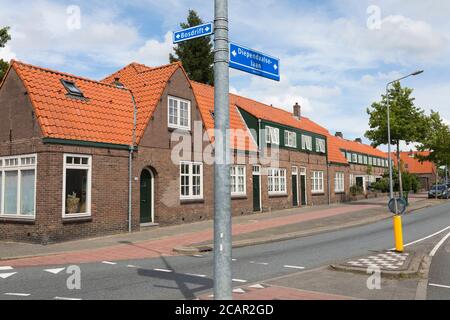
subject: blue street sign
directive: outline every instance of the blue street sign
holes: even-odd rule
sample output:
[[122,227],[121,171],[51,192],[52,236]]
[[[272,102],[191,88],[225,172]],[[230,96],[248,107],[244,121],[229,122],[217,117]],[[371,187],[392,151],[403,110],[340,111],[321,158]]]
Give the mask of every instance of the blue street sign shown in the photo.
[[208,23],[189,28],[174,32],[173,33],[173,42],[174,44],[188,40],[211,35],[214,33],[213,23],[211,22],[209,23]]
[[273,80],[280,81],[280,63],[279,59],[267,55],[256,51],[230,42],[230,67],[236,69],[256,75],[268,78]]

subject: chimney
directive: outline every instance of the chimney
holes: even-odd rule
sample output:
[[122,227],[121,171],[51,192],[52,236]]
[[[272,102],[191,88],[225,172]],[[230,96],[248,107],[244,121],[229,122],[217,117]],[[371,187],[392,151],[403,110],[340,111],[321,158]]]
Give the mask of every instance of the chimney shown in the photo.
[[296,119],[300,120],[301,116],[301,107],[297,102],[293,107],[293,115]]
[[335,136],[343,139],[343,133],[341,132],[337,132],[336,131]]
[[355,142],[360,143],[362,143],[362,139],[361,138],[357,138],[356,137]]

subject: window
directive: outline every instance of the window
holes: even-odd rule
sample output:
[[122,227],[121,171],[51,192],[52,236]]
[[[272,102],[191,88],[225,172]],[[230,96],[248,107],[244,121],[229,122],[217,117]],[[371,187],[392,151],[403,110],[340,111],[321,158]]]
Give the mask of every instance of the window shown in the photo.
[[312,151],[312,138],[311,136],[303,135],[302,136],[302,149]]
[[324,153],[326,152],[325,141],[324,139],[316,138],[316,152],[320,153]]
[[268,126],[265,127],[266,135],[266,143],[274,144],[279,145],[279,129]]
[[268,189],[269,195],[286,194],[286,169],[273,168],[269,168],[268,171]]
[[92,156],[64,154],[64,161],[63,184],[63,217],[91,216],[91,182],[92,160]]
[[237,195],[246,195],[246,167],[244,166],[233,166],[230,168],[231,172],[231,194],[236,196]]
[[289,147],[295,148],[297,147],[297,143],[296,134],[297,133],[285,130],[285,136],[284,134],[285,141],[285,145]]
[[348,152],[347,151],[346,156],[348,162],[352,162],[352,154]]
[[22,218],[35,218],[35,195],[36,185],[35,181],[36,173],[36,155],[27,155],[25,156],[19,156],[4,158],[0,158],[0,215],[17,217]]
[[344,172],[336,172],[335,177],[335,192],[344,192],[345,190],[345,176]]
[[359,164],[363,164],[363,156],[362,155],[358,155],[358,162]]
[[62,79],[61,81],[68,93],[68,94],[80,97],[83,97],[83,93],[82,92],[76,85],[73,81],[66,80]]
[[203,163],[185,162],[180,162],[180,199],[184,200],[195,199],[203,199]]
[[189,101],[173,97],[168,97],[168,125],[170,128],[190,130],[190,113],[191,105]]
[[368,164],[371,165],[373,164],[372,159],[372,157],[368,157]]
[[324,187],[323,172],[321,171],[313,171],[312,174],[312,192],[315,193],[323,193],[324,191]]
[[363,162],[366,166],[368,163],[368,158],[369,157],[365,156],[363,158]]
[[352,157],[352,161],[353,163],[357,163],[357,154],[354,154],[353,152]]

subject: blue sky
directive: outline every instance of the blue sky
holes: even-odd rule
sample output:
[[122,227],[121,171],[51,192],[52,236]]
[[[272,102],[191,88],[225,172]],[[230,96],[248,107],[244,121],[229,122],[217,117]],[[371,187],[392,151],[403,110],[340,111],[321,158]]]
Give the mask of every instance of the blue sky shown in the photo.
[[[425,69],[425,74],[406,80],[404,84],[415,89],[416,102],[426,110],[435,109],[448,121],[450,117],[450,1],[420,0],[330,0],[326,1],[270,0],[229,0],[230,14],[230,38],[237,43],[280,57],[282,81],[278,83],[231,70],[231,91],[289,110],[296,101],[303,106],[303,113],[332,131],[343,131],[346,138],[362,137],[367,126],[366,108],[382,94],[386,82],[418,69]],[[171,34],[186,17],[188,9],[195,9],[205,21],[213,21],[213,0],[56,1],[52,0],[22,1],[1,0],[0,25],[11,25],[13,39],[6,48],[0,50],[0,58],[14,59],[92,78],[99,79],[133,61],[153,66],[167,63],[172,47]],[[80,8],[80,25],[73,24],[74,12],[70,8],[75,5]]]

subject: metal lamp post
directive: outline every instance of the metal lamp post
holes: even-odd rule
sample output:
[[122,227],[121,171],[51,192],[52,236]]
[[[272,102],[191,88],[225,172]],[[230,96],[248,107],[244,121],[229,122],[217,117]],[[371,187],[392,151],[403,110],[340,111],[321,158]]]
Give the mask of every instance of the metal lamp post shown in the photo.
[[[390,117],[389,85],[395,83],[412,76],[416,76],[424,72],[423,70],[419,70],[408,75],[395,80],[390,82],[386,86],[387,112],[387,119],[388,141],[388,150],[389,172],[390,200],[394,199],[394,204],[395,208],[394,223],[394,235],[395,239],[396,251],[401,252],[403,251],[403,245],[402,228],[401,217],[398,213],[398,206],[397,199],[394,198],[393,192],[393,170],[392,165],[391,142]],[[400,162],[399,165],[399,183],[401,186],[401,173]]]

